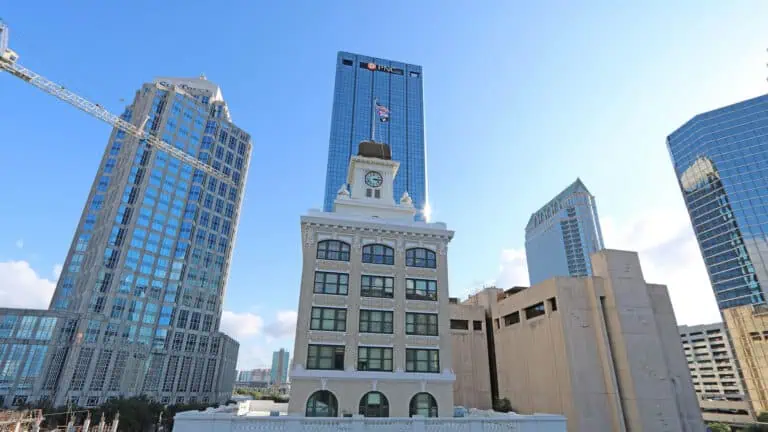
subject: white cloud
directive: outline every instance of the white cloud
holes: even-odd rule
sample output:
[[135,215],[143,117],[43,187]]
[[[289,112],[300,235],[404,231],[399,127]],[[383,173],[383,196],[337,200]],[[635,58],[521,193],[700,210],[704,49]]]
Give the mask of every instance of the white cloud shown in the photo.
[[6,262],[0,262],[0,306],[5,307],[36,308],[46,308],[49,303],[55,289],[55,282],[37,275],[37,274],[27,261],[10,261]]
[[263,327],[263,320],[260,316],[250,313],[238,313],[230,311],[223,311],[220,326],[221,331],[237,339],[239,339],[259,335]]
[[237,369],[250,369],[264,367],[270,367],[272,356],[272,351],[279,349],[281,346],[289,350],[285,345],[287,338],[292,345],[296,327],[297,315],[296,311],[277,311],[273,321],[266,324],[261,316],[249,312],[243,313],[223,311],[220,330],[236,339],[240,344]]
[[60,264],[55,264],[53,268],[53,274],[56,280],[58,280],[63,269],[63,266]]
[[[716,322],[721,320],[705,267],[686,210],[682,209],[660,209],[649,211],[630,220],[620,221],[607,217],[601,221],[606,248],[634,251],[639,253],[644,276],[647,282],[667,285],[673,305],[678,324],[695,324]],[[506,288],[517,285],[528,286],[528,278],[525,253],[520,249],[508,249],[501,252],[500,272],[496,281],[497,287]]]
[[529,280],[526,255],[524,249],[506,249],[501,252],[499,274],[496,280],[497,287],[504,289],[510,288],[514,286],[529,286]]
[[285,338],[289,338],[293,339],[295,335],[297,319],[297,311],[279,311],[276,315],[276,320],[265,327],[265,332],[268,336],[276,339]]
[[238,354],[237,369],[240,370],[245,370],[259,368],[271,368],[272,352],[264,343],[248,344],[245,345],[241,343]]
[[644,277],[650,283],[667,284],[678,324],[695,324],[716,322],[721,320],[711,286],[686,210],[682,208],[677,210],[665,209],[651,211],[623,223],[618,223],[610,217],[603,220],[603,232],[606,246],[612,249],[621,249],[639,252]]
[[23,239],[18,239],[17,241],[16,239],[15,245],[18,249],[22,249],[24,247],[24,243]]

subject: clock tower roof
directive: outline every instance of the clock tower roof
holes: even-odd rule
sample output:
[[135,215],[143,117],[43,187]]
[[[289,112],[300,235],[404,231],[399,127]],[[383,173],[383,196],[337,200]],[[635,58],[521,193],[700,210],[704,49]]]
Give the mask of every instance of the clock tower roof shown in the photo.
[[417,211],[414,207],[411,199],[407,192],[396,203],[394,195],[394,182],[400,163],[391,159],[391,151],[389,145],[372,141],[364,141],[359,144],[358,154],[351,157],[348,170],[347,180],[350,190],[346,191],[348,186],[343,184],[334,203],[334,212],[387,219],[408,219],[412,220]]
[[389,145],[384,143],[379,143],[372,141],[363,141],[359,144],[358,151],[358,156],[374,158],[386,160],[391,160],[391,151]]

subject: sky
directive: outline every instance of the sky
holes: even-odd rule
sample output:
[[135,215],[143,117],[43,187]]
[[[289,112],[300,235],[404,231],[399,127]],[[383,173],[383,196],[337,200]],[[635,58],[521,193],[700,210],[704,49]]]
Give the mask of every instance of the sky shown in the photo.
[[[119,114],[141,84],[159,76],[205,76],[220,85],[236,124],[252,135],[254,147],[225,300],[222,328],[241,342],[239,369],[269,366],[272,351],[282,347],[292,352],[300,274],[300,214],[322,205],[337,50],[423,65],[429,193],[433,220],[445,221],[456,233],[449,249],[450,294],[462,297],[485,285],[527,285],[523,230],[530,215],[579,176],[596,198],[606,247],[639,251],[647,281],[668,284],[679,325],[720,321],[714,299],[666,149],[666,136],[698,113],[763,94],[767,91],[768,1],[733,2],[652,0],[620,5],[612,1],[466,2],[445,0],[366,2],[348,0],[275,2],[221,1],[50,2],[45,8],[34,2],[0,0],[1,17],[11,26],[11,44],[24,66]],[[5,73],[0,76],[0,183],[4,185],[0,210],[0,307],[47,307],[111,130],[109,126]]]

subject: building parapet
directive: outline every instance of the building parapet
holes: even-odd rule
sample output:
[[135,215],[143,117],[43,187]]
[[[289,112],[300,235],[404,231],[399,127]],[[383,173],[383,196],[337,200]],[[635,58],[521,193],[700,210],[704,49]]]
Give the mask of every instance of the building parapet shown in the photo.
[[[387,430],[431,432],[435,431],[470,432],[490,432],[503,429],[519,432],[566,432],[566,418],[560,415],[538,414],[529,415],[507,414],[458,418],[427,418],[416,416],[409,418],[368,418],[360,416],[327,418],[288,416],[258,417],[230,412],[212,411],[189,411],[176,414],[174,421],[174,432],[228,432],[238,430],[246,430],[250,432],[270,432],[274,431],[295,432],[310,430],[318,432],[336,432],[340,430],[362,432]],[[506,423],[509,427],[499,429]]]

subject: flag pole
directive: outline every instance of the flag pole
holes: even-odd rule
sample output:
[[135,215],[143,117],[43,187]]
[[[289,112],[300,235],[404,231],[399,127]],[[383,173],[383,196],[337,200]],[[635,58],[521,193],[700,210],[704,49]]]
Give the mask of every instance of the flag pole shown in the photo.
[[379,101],[376,97],[372,106],[372,115],[371,136],[371,141],[375,143],[375,136],[376,116],[376,106],[378,102]]

